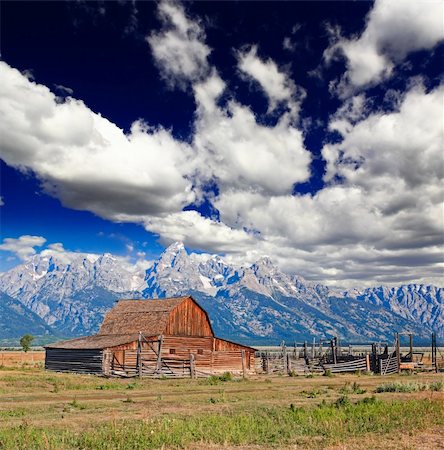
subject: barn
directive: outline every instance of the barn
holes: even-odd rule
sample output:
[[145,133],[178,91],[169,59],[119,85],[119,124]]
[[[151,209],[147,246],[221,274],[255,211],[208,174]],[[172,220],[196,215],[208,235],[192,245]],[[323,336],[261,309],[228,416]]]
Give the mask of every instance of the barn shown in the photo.
[[106,315],[98,334],[55,343],[46,347],[45,368],[52,371],[87,373],[109,376],[181,376],[196,377],[227,372],[247,374],[254,371],[254,363],[255,349],[250,347],[215,337],[207,312],[190,296],[157,300],[120,300]]

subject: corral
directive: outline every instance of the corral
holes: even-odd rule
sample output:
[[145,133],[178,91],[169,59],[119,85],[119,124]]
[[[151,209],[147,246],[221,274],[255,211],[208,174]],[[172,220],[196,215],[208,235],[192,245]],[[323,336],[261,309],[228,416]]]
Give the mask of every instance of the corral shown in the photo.
[[122,300],[106,315],[98,334],[56,343],[46,346],[45,368],[54,371],[100,374],[108,376],[155,376],[195,377],[227,372],[246,374],[254,370],[255,349],[219,338],[215,336],[207,313],[195,301],[191,296],[158,300]]

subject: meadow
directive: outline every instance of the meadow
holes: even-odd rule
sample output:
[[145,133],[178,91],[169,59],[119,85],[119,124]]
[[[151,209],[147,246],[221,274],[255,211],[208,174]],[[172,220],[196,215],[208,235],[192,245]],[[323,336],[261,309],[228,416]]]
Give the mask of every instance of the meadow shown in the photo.
[[424,374],[380,377],[375,375],[299,376],[255,376],[245,380],[227,376],[204,379],[107,379],[94,376],[45,372],[39,361],[32,364],[0,367],[0,448],[11,449],[138,449],[179,448],[184,449],[229,448],[253,449],[264,448],[351,449],[386,448],[391,449],[444,448],[444,379],[442,374]]

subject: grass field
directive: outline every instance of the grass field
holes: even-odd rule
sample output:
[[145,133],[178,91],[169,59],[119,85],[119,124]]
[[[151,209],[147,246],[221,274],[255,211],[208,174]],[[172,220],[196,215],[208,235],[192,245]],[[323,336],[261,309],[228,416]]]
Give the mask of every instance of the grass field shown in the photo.
[[257,376],[246,380],[223,381],[217,378],[193,380],[106,379],[93,376],[45,372],[42,368],[2,367],[0,371],[0,449],[122,449],[177,448],[197,449],[218,448],[313,448],[358,449],[381,448],[402,449],[421,448],[425,449],[444,448],[444,377],[439,374],[396,376],[345,375],[330,377]]

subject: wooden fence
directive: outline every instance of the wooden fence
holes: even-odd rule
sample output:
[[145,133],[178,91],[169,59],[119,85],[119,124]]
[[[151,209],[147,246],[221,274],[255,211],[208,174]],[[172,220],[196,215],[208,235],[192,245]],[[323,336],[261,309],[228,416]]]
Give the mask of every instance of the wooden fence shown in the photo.
[[387,375],[391,374],[398,373],[400,368],[399,361],[397,357],[395,352],[388,356],[388,358],[379,360],[379,370],[381,375]]
[[322,365],[325,371],[329,370],[332,373],[350,372],[365,371],[370,371],[370,362],[368,354],[365,358],[358,359],[341,362],[334,364],[324,364]]
[[[111,362],[110,375],[114,376],[135,377],[133,376],[154,377],[164,376],[173,377],[195,377],[195,371],[193,354],[190,359],[172,358],[158,358],[149,351],[142,351],[139,356],[137,350],[127,350],[124,354],[124,360],[120,363],[114,356]],[[138,359],[140,356],[140,364]]]

